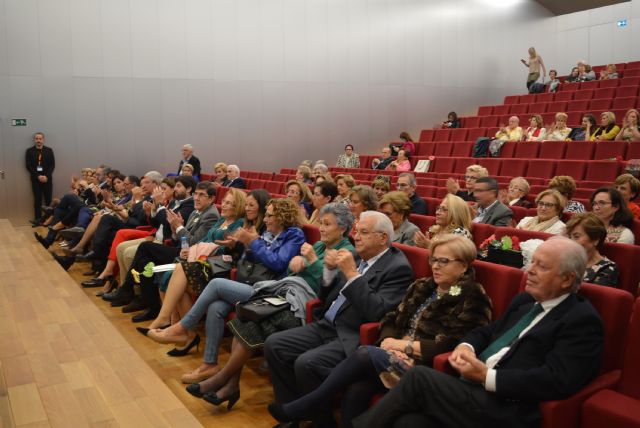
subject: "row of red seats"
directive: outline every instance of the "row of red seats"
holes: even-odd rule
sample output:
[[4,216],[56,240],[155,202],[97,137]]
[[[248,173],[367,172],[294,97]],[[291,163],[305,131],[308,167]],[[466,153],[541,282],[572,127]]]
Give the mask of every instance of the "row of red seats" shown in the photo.
[[[633,87],[620,87],[615,90],[611,88],[594,91],[590,90],[583,90],[567,93],[557,93],[558,98],[566,98],[549,101],[539,101],[523,103],[503,105],[493,105],[479,106],[477,116],[481,117],[490,116],[515,115],[527,113],[534,114],[565,112],[566,111],[583,111],[587,110],[602,111],[613,109],[627,109],[637,107],[638,103],[637,97],[640,86]],[[468,127],[466,117],[462,124]]]
[[[582,82],[566,82],[560,85],[556,96],[561,93],[578,91],[583,90],[595,90],[605,88],[631,87],[640,85],[640,75],[628,76],[622,78],[607,80],[597,80]],[[523,100],[530,100],[533,96],[533,94],[524,94],[520,95],[510,95],[505,97],[504,104],[514,104],[528,102]],[[547,92],[536,95],[552,94]]]
[[[638,89],[640,86],[640,76],[629,82],[623,82],[624,78],[605,82],[622,82],[620,86],[614,85],[602,86],[598,89],[588,88],[579,89],[572,91],[567,91],[552,93],[548,92],[536,94],[515,95],[506,97],[504,103],[498,106],[509,106],[517,104],[529,104],[539,102],[568,101],[586,99],[586,100],[602,98],[634,96],[638,94]],[[588,94],[593,94],[590,96],[584,96]]]
[[[620,157],[622,159],[635,159],[640,158],[640,142],[610,141],[600,143],[593,141],[532,141],[530,142],[506,142],[503,146],[501,152],[501,158],[520,158],[586,160],[601,160]],[[466,141],[452,142],[448,141],[441,141],[437,142],[426,142],[416,143],[416,156],[465,157],[472,156],[474,141]]]

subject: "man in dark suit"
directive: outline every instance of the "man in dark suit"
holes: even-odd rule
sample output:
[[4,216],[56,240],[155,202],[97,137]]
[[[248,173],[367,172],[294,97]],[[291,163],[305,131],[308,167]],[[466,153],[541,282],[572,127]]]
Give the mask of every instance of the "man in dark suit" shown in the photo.
[[190,144],[185,144],[182,149],[183,159],[179,163],[178,171],[176,175],[181,175],[183,165],[189,163],[193,168],[193,176],[199,178],[201,171],[201,165],[199,159],[193,155],[193,146]]
[[372,169],[377,170],[383,170],[387,168],[387,167],[395,158],[391,156],[391,150],[388,146],[382,149],[382,154],[380,159],[376,158],[372,160]]
[[[277,403],[287,403],[316,388],[339,362],[355,351],[359,344],[360,324],[378,321],[388,312],[399,304],[413,276],[413,271],[403,253],[389,244],[393,233],[393,227],[388,217],[379,212],[365,211],[360,217],[355,236],[355,248],[361,260],[358,266],[350,250],[327,251],[324,261],[323,283],[319,294],[324,303],[320,319],[316,322],[269,336],[265,344],[265,356],[268,362]],[[330,419],[330,402],[324,414]]]
[[412,213],[422,215],[427,215],[428,209],[426,202],[416,193],[416,179],[414,174],[405,172],[399,175],[396,186],[398,191],[404,192],[410,199],[412,206]]
[[539,402],[549,400],[561,400],[575,393],[598,374],[603,352],[603,326],[599,315],[586,299],[576,294],[581,282],[587,259],[586,254],[581,246],[565,237],[552,237],[536,250],[528,271],[525,293],[516,296],[502,318],[470,332],[456,348],[448,360],[460,374],[461,379],[424,367],[415,367],[405,374],[398,385],[370,410],[353,421],[355,427],[437,427],[444,426],[467,427],[523,427],[538,426],[540,422]]
[[477,179],[474,188],[474,194],[477,204],[477,214],[473,219],[473,223],[491,224],[497,227],[504,227],[509,226],[514,212],[498,200],[499,186],[496,179],[489,177],[482,177]]
[[41,210],[44,198],[44,205],[50,205],[52,200],[52,174],[55,168],[55,159],[53,151],[50,147],[44,146],[45,138],[44,133],[38,132],[33,135],[34,146],[30,147],[26,152],[26,167],[30,174],[32,189],[34,197],[34,218],[32,222],[36,222],[39,224],[42,215]]
[[240,177],[240,171],[238,165],[228,165],[227,170],[227,181],[223,183],[223,187],[230,187],[242,189],[247,189],[246,181]]

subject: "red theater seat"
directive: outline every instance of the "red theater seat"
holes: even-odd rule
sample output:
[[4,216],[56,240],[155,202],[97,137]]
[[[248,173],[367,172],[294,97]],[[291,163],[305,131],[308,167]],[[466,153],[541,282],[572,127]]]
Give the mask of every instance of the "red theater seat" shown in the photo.
[[[609,99],[613,97],[615,93],[615,88],[614,86],[610,86],[608,87],[600,87],[602,88],[596,90],[594,94],[594,99]],[[615,80],[610,80],[611,82]]]
[[479,158],[479,164],[485,167],[489,172],[489,176],[495,176],[500,175],[500,168],[502,163],[502,159],[492,158]]
[[568,102],[564,101],[554,101],[556,102],[549,103],[546,111],[551,113],[564,112],[568,109],[567,108]]
[[626,159],[639,159],[640,157],[640,142],[630,142],[628,146],[628,149],[626,155]]
[[476,274],[476,281],[481,284],[491,299],[492,303],[492,319],[498,319],[504,312],[515,295],[518,294],[524,275],[522,270],[510,267],[477,260],[472,265]]
[[493,115],[497,115],[500,116],[508,114],[510,106],[506,104],[502,105],[499,105],[493,106]]
[[587,168],[585,176],[585,180],[593,180],[606,181],[613,182],[619,174],[620,170],[620,166],[619,162],[615,161],[592,161],[587,163]]
[[477,223],[473,223],[471,232],[473,237],[473,240],[477,247],[485,240],[494,234],[495,228],[493,225]]
[[584,161],[576,160],[558,160],[556,167],[556,175],[565,175],[570,176],[574,178],[574,180],[583,180],[586,168],[586,165]]
[[575,92],[573,91],[562,91],[556,93],[554,99],[554,101],[568,101],[566,102],[573,100],[573,97]]
[[611,108],[612,100],[610,99],[594,99],[590,101],[588,109],[592,111],[598,111],[607,110]]
[[593,141],[579,141],[575,142],[567,142],[567,149],[565,155],[565,159],[584,160],[589,160],[593,158],[593,154],[595,150],[596,143]]
[[549,103],[554,101],[554,98],[555,94],[553,93],[539,93],[538,95],[537,93],[535,100],[536,102],[540,102]]
[[639,86],[621,86],[617,88],[616,87],[614,97],[617,98],[634,97],[638,95]]
[[600,84],[599,80],[595,80],[591,81],[582,82],[579,90],[595,90],[599,88]]
[[[415,225],[423,232],[427,231],[435,222],[435,216],[430,216],[414,214],[410,214],[409,218],[409,222],[413,223]],[[438,199],[434,198],[429,198],[432,199]]]
[[493,114],[493,107],[492,105],[489,105],[485,106],[480,106],[478,107],[477,116],[488,116]]
[[538,152],[540,147],[540,143],[536,141],[531,142],[521,142],[517,143],[514,157],[519,158],[535,158],[538,156]]
[[600,81],[600,89],[604,89],[617,88],[620,83],[621,79],[617,78],[619,79],[611,79]]
[[318,226],[309,224],[304,224],[303,226],[302,224],[302,229],[305,235],[306,241],[308,243],[312,245],[319,241],[320,241],[321,238],[319,228]]
[[434,134],[433,141],[449,141],[451,133],[451,129],[437,129]]
[[432,129],[428,129],[426,130],[422,130],[420,136],[420,141],[433,141],[433,137],[435,132],[436,131]]
[[480,122],[481,118],[477,116],[470,116],[464,118],[464,124],[465,128],[475,128],[480,127]]
[[431,276],[431,270],[428,261],[430,251],[426,249],[397,243],[393,243],[394,246],[402,251],[407,258],[414,271],[414,278],[417,279]]
[[515,105],[511,105],[510,109],[509,114],[513,115],[517,115],[526,114],[528,110],[528,104],[513,104]]
[[599,160],[613,158],[620,156],[624,159],[626,155],[627,150],[629,143],[622,141],[608,141],[597,144],[596,147],[594,157],[594,159]]
[[521,143],[519,142],[512,141],[508,141],[503,144],[500,154],[500,158],[513,158],[517,145]]
[[563,141],[542,141],[540,144],[540,151],[538,157],[542,159],[553,159],[558,160],[563,158],[566,152],[567,142]]
[[582,100],[573,100],[568,102],[567,107],[567,111],[571,112],[575,111],[582,112],[588,109],[589,100],[584,99]]
[[[635,108],[637,98],[635,97],[624,97],[620,98],[613,99],[613,103],[612,108],[615,109],[628,109]],[[618,122],[619,121],[623,118],[617,118]]]
[[454,170],[456,162],[456,158],[446,157],[435,158],[435,164],[432,170],[433,172],[444,173],[452,173]]
[[493,127],[498,126],[499,116],[485,116],[481,118],[479,126],[482,127]]
[[510,96],[506,96],[504,100],[504,104],[509,105],[514,104],[518,104],[519,102],[520,96],[518,95],[514,95]]
[[534,103],[529,104],[528,113],[533,114],[541,114],[546,112],[547,110],[547,103],[543,102],[542,103],[538,102]]
[[452,129],[451,131],[451,135],[450,140],[453,142],[467,141],[467,137],[468,129],[463,128],[460,128],[456,129]]
[[438,156],[442,157],[446,157],[450,156],[453,148],[453,142],[443,141],[441,142],[436,143],[434,151],[434,154],[437,158]]
[[471,128],[467,134],[467,140],[475,142],[478,138],[487,136],[487,132],[486,128]]
[[527,177],[551,178],[555,175],[556,163],[550,160],[532,159],[528,161]]
[[454,142],[451,156],[456,157],[469,157],[472,153],[472,148],[474,143],[470,142]]
[[524,159],[516,159],[513,158],[509,159],[504,159],[502,163],[501,170],[501,175],[509,177],[517,177],[525,175],[528,163],[528,160]]
[[640,246],[617,243],[604,243],[602,254],[609,258],[617,264],[620,273],[618,287],[627,291],[638,296],[640,281],[640,269],[637,268],[640,266]]
[[584,90],[581,89],[574,94],[574,100],[590,100],[594,97],[593,96],[594,91],[592,89]]
[[435,151],[436,143],[432,142],[419,142],[421,143],[416,143],[416,155],[421,156],[429,156],[433,155],[434,151]]

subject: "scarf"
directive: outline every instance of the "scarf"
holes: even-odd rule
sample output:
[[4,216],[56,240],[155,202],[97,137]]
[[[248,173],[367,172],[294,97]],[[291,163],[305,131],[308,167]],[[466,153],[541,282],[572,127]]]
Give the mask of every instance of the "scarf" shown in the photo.
[[555,224],[559,219],[557,215],[548,220],[541,222],[539,221],[539,217],[535,216],[530,219],[526,224],[523,224],[522,229],[532,231],[545,232],[549,228]]

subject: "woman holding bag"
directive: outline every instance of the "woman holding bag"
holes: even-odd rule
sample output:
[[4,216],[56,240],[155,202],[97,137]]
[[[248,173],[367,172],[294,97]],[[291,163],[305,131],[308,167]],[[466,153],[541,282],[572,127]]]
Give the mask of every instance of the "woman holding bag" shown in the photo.
[[[228,401],[229,410],[240,397],[239,382],[242,368],[256,350],[262,348],[267,337],[273,333],[300,326],[305,316],[305,301],[300,300],[297,308],[291,307],[257,321],[242,321],[237,317],[227,324],[234,336],[231,355],[228,362],[220,372],[206,381],[188,386],[186,391],[216,406]],[[353,252],[355,250],[348,237],[353,224],[354,218],[348,207],[339,203],[326,204],[320,211],[319,222],[321,239],[312,246],[306,243],[302,246],[300,255],[293,258],[289,265],[289,276],[281,281],[270,281],[259,283],[260,293],[266,292],[283,294],[284,288],[293,289],[294,298],[303,295],[314,298],[321,285],[326,250],[335,250],[346,249]]]
[[[149,331],[147,336],[160,343],[172,343],[179,344],[188,343],[195,334],[193,330],[206,313],[206,328],[207,338],[203,363],[193,371],[182,376],[181,380],[185,383],[192,383],[204,380],[216,374],[220,369],[217,363],[219,346],[223,337],[225,317],[230,313],[237,301],[245,301],[253,295],[253,282],[260,280],[278,279],[284,276],[291,259],[298,254],[305,240],[304,234],[299,226],[299,209],[297,204],[289,199],[274,199],[268,202],[265,217],[266,232],[260,237],[256,230],[240,229],[228,238],[245,246],[245,250],[238,264],[238,282],[222,278],[215,278],[209,283],[193,306],[181,321],[165,329],[156,328]],[[262,278],[250,277],[259,271],[263,273]]]

